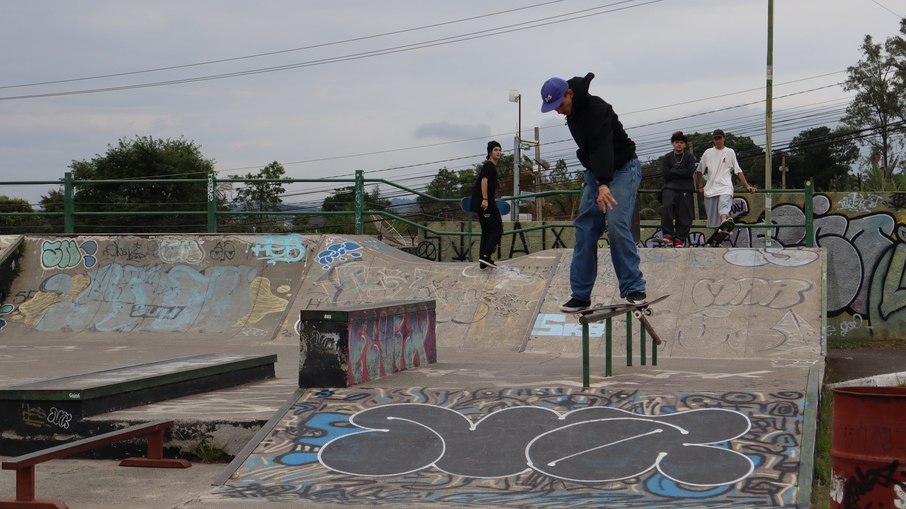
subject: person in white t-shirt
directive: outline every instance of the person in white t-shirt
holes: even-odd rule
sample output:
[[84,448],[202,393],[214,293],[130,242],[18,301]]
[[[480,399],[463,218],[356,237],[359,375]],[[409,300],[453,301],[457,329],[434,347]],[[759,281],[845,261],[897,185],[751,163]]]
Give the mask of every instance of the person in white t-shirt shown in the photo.
[[696,179],[699,192],[703,192],[707,218],[707,227],[714,228],[723,227],[725,222],[732,224],[732,220],[729,216],[732,204],[734,190],[732,176],[734,172],[749,193],[755,193],[758,189],[748,183],[736,157],[735,150],[724,146],[725,136],[723,130],[717,129],[712,133],[713,147],[707,149],[702,156],[696,169]]

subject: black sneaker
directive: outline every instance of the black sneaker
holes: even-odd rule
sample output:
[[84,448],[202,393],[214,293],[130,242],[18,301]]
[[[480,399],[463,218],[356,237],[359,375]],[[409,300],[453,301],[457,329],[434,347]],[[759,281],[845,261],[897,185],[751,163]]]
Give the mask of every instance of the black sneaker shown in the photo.
[[640,292],[632,292],[627,295],[626,299],[630,304],[637,305],[643,304],[646,302],[647,296],[645,292]]
[[491,257],[480,257],[479,260],[479,264],[482,269],[489,268],[487,267],[493,268],[497,268],[497,265],[489,258]]
[[589,301],[572,298],[567,302],[559,307],[562,312],[569,313],[581,311],[590,307],[592,303]]

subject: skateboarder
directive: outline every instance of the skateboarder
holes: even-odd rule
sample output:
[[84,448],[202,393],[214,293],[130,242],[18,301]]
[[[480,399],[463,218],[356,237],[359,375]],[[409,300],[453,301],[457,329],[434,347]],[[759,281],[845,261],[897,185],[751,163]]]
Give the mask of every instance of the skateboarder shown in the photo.
[[503,228],[501,216],[496,204],[497,172],[496,165],[501,156],[501,145],[496,141],[491,140],[487,145],[487,156],[476,179],[471,195],[472,211],[477,213],[481,231],[481,235],[479,247],[479,267],[483,270],[489,267],[497,267],[492,260],[492,254],[496,249],[502,237]]
[[688,236],[693,219],[693,202],[695,190],[695,183],[693,178],[696,170],[696,165],[694,155],[686,151],[688,140],[681,130],[672,134],[671,141],[674,149],[661,159],[661,170],[665,183],[662,192],[662,200],[663,208],[661,221],[662,235],[663,242],[674,247],[683,247]]
[[696,178],[698,185],[698,190],[704,194],[704,200],[707,217],[707,226],[729,232],[733,227],[733,220],[729,216],[732,204],[734,190],[731,176],[735,173],[749,193],[755,193],[758,188],[749,185],[737,160],[734,150],[725,146],[725,133],[720,129],[716,129],[712,135],[713,146],[705,151],[696,169]]
[[597,277],[597,243],[607,227],[611,258],[618,281],[620,296],[633,304],[644,303],[646,299],[646,284],[640,269],[640,258],[631,227],[632,218],[641,177],[641,165],[637,158],[633,140],[629,138],[612,106],[599,97],[589,94],[589,86],[595,74],[589,73],[583,77],[573,77],[568,82],[558,77],[549,78],[541,87],[542,113],[553,111],[565,116],[568,127],[578,147],[577,157],[585,169],[583,190],[578,213],[575,219],[575,244],[570,269],[571,299],[559,308],[564,312],[574,312],[590,307],[592,290]]

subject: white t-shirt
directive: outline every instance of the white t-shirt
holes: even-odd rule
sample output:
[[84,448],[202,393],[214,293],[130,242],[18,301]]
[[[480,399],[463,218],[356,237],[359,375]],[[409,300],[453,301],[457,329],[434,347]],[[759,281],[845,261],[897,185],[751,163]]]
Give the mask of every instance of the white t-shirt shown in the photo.
[[734,191],[732,173],[742,173],[742,169],[740,168],[733,149],[726,147],[720,150],[710,147],[703,153],[696,171],[703,174],[706,181],[704,188],[704,197],[712,197],[722,195],[732,195]]

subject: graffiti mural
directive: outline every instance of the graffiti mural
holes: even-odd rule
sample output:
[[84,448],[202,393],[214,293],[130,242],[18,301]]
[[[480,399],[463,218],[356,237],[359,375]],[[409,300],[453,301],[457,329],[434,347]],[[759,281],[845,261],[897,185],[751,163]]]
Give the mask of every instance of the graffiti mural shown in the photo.
[[326,248],[317,254],[317,261],[322,264],[322,270],[330,270],[333,265],[338,262],[341,263],[362,258],[361,245],[350,240],[330,245]]
[[467,503],[474,506],[597,507],[669,507],[788,506],[795,504],[799,452],[798,431],[803,419],[804,394],[798,392],[652,395],[636,391],[600,391],[573,389],[479,389],[470,391],[430,389],[349,389],[310,391],[292,406],[270,434],[216,493],[232,498],[258,498],[356,504]]
[[[156,265],[138,266],[113,263],[99,267],[95,272],[88,274],[56,273],[44,280],[40,291],[31,299],[19,305],[18,310],[25,322],[44,332],[64,330],[93,330],[101,332],[166,331],[181,331],[191,328],[197,320],[209,324],[212,332],[227,330],[235,321],[234,309],[249,309],[247,281],[254,279],[257,270],[248,266],[218,266],[201,270],[185,265]],[[242,303],[231,302],[238,298]]]
[[69,239],[54,241],[43,241],[41,248],[41,263],[43,268],[48,269],[68,269],[82,265],[86,268],[93,268],[97,261],[96,255],[98,248],[97,243],[92,240],[85,241],[80,244],[78,241]]
[[293,263],[303,261],[306,250],[303,236],[296,234],[289,235],[272,235],[257,237],[249,249],[259,260],[263,260],[272,265],[279,263]]
[[405,306],[355,311],[350,314],[349,333],[349,355],[347,381],[349,385],[358,384],[386,376],[391,373],[435,362],[437,357],[435,332],[436,322],[434,306],[426,303],[420,303]]

